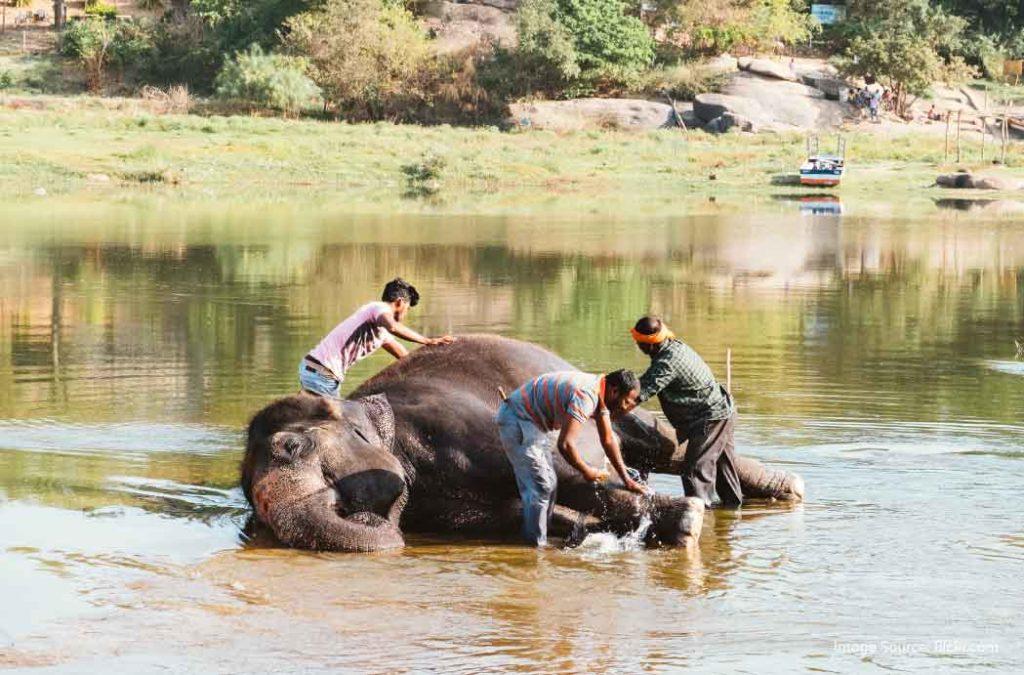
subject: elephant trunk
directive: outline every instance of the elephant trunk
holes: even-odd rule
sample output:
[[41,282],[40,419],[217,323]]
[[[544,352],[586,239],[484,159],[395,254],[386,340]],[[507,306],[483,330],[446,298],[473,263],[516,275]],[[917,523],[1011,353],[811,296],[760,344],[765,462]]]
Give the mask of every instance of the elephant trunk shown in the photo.
[[768,468],[759,461],[748,457],[738,456],[736,460],[736,469],[739,476],[744,498],[763,499],[774,499],[797,502],[802,500],[804,496],[804,481],[799,475],[782,470]]
[[671,497],[664,495],[655,495],[653,500],[652,526],[648,537],[663,545],[678,546],[690,550],[696,547],[702,530],[705,507],[702,500],[694,497]]
[[286,469],[271,469],[255,482],[252,489],[252,499],[258,518],[270,527],[281,542],[292,547],[314,550],[332,551],[370,552],[404,547],[404,540],[396,521],[405,499],[405,492],[384,515],[369,510],[355,511],[346,508],[335,487],[321,477]]

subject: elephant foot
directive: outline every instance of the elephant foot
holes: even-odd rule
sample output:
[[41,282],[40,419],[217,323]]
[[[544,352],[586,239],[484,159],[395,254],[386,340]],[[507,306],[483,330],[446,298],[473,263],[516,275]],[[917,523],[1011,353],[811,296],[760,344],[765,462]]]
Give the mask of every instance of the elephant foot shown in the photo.
[[798,502],[804,500],[805,490],[805,482],[799,475],[784,470],[768,468],[758,460],[740,456],[737,460],[737,471],[739,475],[744,498],[749,499],[766,499],[793,502]]
[[651,527],[648,533],[648,544],[683,547],[688,550],[696,549],[702,529],[705,509],[703,501],[694,497],[670,498],[657,498]]

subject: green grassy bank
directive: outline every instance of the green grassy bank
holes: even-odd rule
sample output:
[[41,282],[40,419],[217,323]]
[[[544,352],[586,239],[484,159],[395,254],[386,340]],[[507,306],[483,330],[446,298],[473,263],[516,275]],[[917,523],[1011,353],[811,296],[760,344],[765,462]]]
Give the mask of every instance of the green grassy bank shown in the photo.
[[[808,192],[805,188],[780,185],[783,176],[795,173],[805,153],[801,134],[711,135],[673,130],[643,132],[595,131],[560,134],[542,131],[504,132],[497,129],[402,126],[382,123],[365,125],[249,117],[214,117],[148,114],[129,101],[83,104],[29,99],[8,99],[0,110],[0,194],[8,203],[41,199],[125,199],[156,194],[169,199],[253,202],[298,199],[343,205],[364,212],[547,213],[620,212],[627,215],[678,214],[711,203],[747,206],[751,200]],[[938,172],[964,168],[1023,176],[1024,152],[1012,143],[1007,168],[982,165],[978,141],[964,142],[961,165],[944,164],[942,133],[875,134],[855,131],[847,134],[850,172],[838,193],[844,201],[883,202],[909,208],[954,194],[930,186]]]

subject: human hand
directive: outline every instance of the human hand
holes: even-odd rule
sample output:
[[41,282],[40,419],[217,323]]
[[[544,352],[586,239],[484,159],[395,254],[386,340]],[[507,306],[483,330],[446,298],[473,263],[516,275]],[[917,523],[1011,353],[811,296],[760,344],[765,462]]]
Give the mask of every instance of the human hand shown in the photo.
[[651,492],[649,487],[641,483],[630,478],[627,478],[624,482],[625,488],[630,491],[639,494],[645,495]]
[[447,345],[455,342],[456,338],[450,335],[445,335],[445,336],[430,339],[427,344],[430,345]]

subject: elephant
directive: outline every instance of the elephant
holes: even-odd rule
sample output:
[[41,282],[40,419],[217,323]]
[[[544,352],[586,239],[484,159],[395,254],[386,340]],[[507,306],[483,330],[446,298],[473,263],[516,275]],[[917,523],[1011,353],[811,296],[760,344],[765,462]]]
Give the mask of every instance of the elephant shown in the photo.
[[[379,372],[342,401],[302,392],[272,402],[251,418],[241,473],[242,488],[258,522],[267,525],[280,543],[300,549],[367,552],[401,548],[406,532],[453,533],[506,537],[520,531],[521,505],[513,473],[500,442],[495,417],[502,390],[509,392],[539,373],[575,369],[556,355],[534,344],[491,335],[465,335],[450,344],[423,347]],[[658,494],[644,496],[628,491],[618,482],[588,483],[555,451],[558,489],[550,531],[555,536],[578,537],[590,531],[633,532],[647,518],[647,543],[692,548],[700,535],[705,507],[699,499]],[[637,410],[615,422],[625,461],[644,474],[654,471],[679,473],[681,454],[671,430],[647,411]],[[754,460],[744,459],[740,469],[744,490],[752,496],[797,500],[803,496],[803,481],[790,473],[768,470]],[[598,467],[605,461],[592,420],[578,445],[586,461]]]

